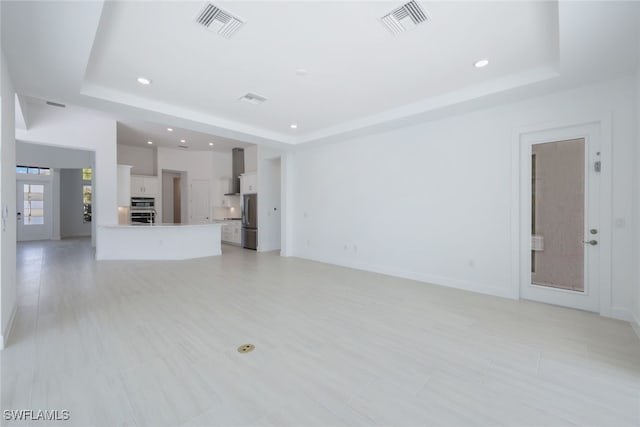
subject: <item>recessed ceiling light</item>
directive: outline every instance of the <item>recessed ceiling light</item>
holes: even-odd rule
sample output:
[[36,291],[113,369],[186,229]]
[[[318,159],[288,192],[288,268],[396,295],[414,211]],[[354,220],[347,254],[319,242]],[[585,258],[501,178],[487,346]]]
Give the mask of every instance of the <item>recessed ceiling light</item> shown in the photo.
[[142,84],[143,85],[147,85],[151,84],[151,80],[147,78],[143,77],[138,77],[137,79],[138,83]]
[[303,68],[300,68],[295,71],[296,75],[303,77],[308,75],[308,70],[307,70]]
[[166,131],[173,132],[173,128],[168,127],[167,129],[168,130]]
[[474,66],[477,68],[482,68],[488,65],[489,64],[489,60],[487,59],[480,59],[474,63]]
[[290,128],[293,129],[297,129],[298,125],[294,123],[290,125]]
[[213,146],[215,144],[213,142],[209,142],[209,146]]
[[151,141],[147,141],[147,144],[151,145],[154,143]]
[[186,140],[185,139],[181,139],[180,142],[182,143],[186,143]]

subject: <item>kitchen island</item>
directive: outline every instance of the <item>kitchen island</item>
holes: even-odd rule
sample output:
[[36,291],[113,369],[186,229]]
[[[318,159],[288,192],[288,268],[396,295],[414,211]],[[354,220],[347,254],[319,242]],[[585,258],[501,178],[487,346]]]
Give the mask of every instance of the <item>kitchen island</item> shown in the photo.
[[221,255],[221,224],[170,224],[148,225],[121,225],[97,226],[96,259],[101,260],[181,260]]

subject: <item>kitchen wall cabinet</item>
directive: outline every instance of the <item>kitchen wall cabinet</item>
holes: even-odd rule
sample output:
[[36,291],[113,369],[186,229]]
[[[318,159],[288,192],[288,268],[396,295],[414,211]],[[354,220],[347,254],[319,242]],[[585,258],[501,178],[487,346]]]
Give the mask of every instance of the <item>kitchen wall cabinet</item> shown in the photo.
[[245,194],[258,193],[257,177],[257,173],[246,173],[241,175],[240,179],[241,183],[241,193]]
[[158,195],[159,189],[159,184],[157,176],[151,176],[131,175],[131,195],[133,196],[154,197]]

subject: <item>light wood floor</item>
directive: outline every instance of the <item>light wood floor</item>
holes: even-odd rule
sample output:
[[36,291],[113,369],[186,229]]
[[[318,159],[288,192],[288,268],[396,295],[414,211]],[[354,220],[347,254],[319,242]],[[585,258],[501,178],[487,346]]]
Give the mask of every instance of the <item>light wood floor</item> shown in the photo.
[[[225,247],[223,256],[187,262],[95,262],[88,240],[71,240],[59,242],[19,244],[19,307],[9,347],[2,352],[2,409],[69,409],[72,420],[55,425],[205,426],[210,425],[333,426],[344,425],[445,426],[464,425],[584,425],[617,426],[640,425],[640,342],[628,324],[583,312],[529,302],[517,302],[301,260]],[[239,354],[235,349],[245,343],[256,344],[253,353]]]

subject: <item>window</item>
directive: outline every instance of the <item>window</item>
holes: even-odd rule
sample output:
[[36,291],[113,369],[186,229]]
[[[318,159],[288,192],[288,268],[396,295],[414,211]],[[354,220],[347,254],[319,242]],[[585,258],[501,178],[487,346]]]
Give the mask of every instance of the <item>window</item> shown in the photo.
[[83,217],[85,223],[90,223],[92,220],[92,187],[91,183],[92,175],[92,168],[82,168],[83,186]]
[[16,169],[16,173],[20,174],[41,175],[50,175],[52,171],[48,168],[42,168],[31,166],[17,166]]

